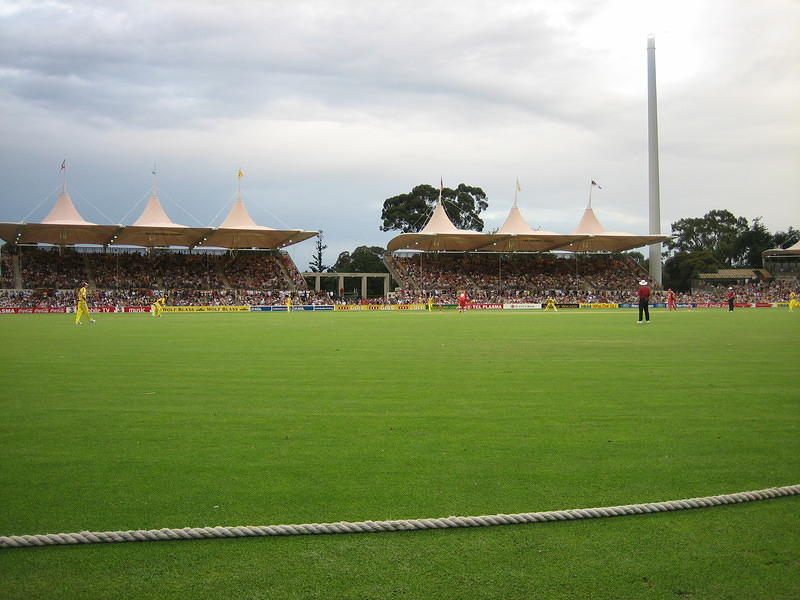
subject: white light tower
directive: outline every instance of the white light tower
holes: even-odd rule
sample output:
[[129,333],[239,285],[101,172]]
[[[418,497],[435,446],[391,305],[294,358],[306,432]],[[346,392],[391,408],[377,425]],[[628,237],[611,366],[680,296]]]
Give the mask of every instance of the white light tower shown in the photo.
[[[654,235],[660,235],[660,197],[657,105],[655,54],[655,41],[654,36],[649,36],[647,43],[648,85],[648,147],[649,169],[649,234]],[[661,243],[649,245],[649,270],[651,279],[655,284],[662,285],[662,268]]]

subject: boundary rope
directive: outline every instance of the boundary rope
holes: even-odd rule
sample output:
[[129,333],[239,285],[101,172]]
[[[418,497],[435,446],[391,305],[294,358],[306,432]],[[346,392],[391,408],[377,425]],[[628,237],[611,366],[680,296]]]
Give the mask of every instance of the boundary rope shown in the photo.
[[291,525],[215,527],[97,532],[89,532],[12,536],[0,536],[0,548],[13,548],[42,546],[203,539],[324,534],[365,533],[492,526],[610,517],[675,511],[764,500],[788,496],[800,495],[800,484],[732,494],[643,504],[529,513],[503,514],[469,517],[452,516],[444,518],[351,522]]

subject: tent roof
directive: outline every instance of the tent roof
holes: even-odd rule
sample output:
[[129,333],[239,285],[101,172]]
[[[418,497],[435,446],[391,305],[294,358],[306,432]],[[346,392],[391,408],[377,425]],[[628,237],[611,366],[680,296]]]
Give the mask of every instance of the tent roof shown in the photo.
[[765,250],[762,254],[762,256],[795,256],[800,255],[800,240],[798,242],[789,247],[784,249],[778,248]]
[[79,243],[102,244],[112,236],[117,227],[113,225],[102,226],[86,221],[77,211],[68,193],[64,190],[59,196],[51,210],[41,223],[34,224],[16,223],[0,223],[0,237],[12,243],[46,243],[60,245],[69,245]]
[[96,225],[84,220],[79,214],[65,191],[58,199],[52,210],[41,224],[15,223],[0,223],[0,238],[13,243],[46,243],[60,245],[89,244],[103,245],[162,246],[241,248],[258,248],[277,249],[298,243],[315,236],[318,232],[293,229],[289,230],[278,230],[256,224],[250,216],[243,203],[238,197],[227,217],[218,228],[204,227],[195,228],[175,223],[167,216],[157,196],[153,194],[138,219],[131,225]]
[[228,215],[218,228],[226,229],[267,230],[274,230],[271,228],[257,225],[248,212],[241,198],[237,197]]
[[121,228],[116,237],[107,243],[114,245],[129,245],[150,247],[159,246],[192,246],[208,228],[197,229],[173,222],[165,212],[157,196],[154,192],[150,197],[147,204],[138,218],[132,225]]
[[640,235],[623,232],[606,231],[596,216],[591,206],[587,206],[580,220],[573,233],[583,235],[583,238],[560,248],[560,250],[579,252],[604,251],[619,252],[661,242],[670,237],[665,235]]
[[68,193],[64,190],[59,196],[55,204],[49,213],[42,221],[43,224],[54,225],[76,225],[85,226],[94,224],[87,221],[80,215],[72,202]]
[[497,252],[513,252],[517,251],[540,252],[562,248],[590,236],[582,233],[563,234],[547,231],[536,231],[529,226],[516,205],[512,206],[504,223],[496,233],[490,234],[457,229],[448,218],[440,202],[436,207],[428,223],[420,232],[403,234],[392,239],[387,246],[388,251],[407,249],[430,251],[435,250],[467,251],[474,250]]
[[187,226],[174,223],[166,214],[157,195],[152,194],[146,206],[137,220],[133,224],[133,226],[142,227],[158,227],[183,228]]
[[291,230],[279,230],[259,225],[253,220],[240,196],[238,194],[227,216],[218,228],[211,229],[198,244],[207,247],[246,248],[250,247],[279,248],[297,243],[315,236],[317,231]]
[[429,251],[434,250],[450,250],[463,251],[474,250],[484,244],[486,235],[472,230],[461,230],[456,228],[445,212],[441,201],[439,200],[427,224],[419,232],[401,234],[391,240],[387,245],[387,250],[392,251],[403,248]]

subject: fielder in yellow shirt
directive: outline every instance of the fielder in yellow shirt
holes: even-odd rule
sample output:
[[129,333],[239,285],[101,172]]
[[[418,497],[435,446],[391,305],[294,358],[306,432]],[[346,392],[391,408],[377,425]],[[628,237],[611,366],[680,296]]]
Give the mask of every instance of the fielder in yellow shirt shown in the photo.
[[77,298],[76,311],[75,324],[82,325],[82,318],[85,316],[92,323],[96,322],[90,315],[87,302],[87,293],[88,283],[83,281],[81,286],[77,292]]
[[557,308],[555,304],[555,300],[551,297],[547,297],[546,304],[544,308],[544,311],[552,310],[557,312]]
[[796,308],[800,308],[800,303],[797,299],[797,293],[793,291],[789,293],[789,298],[788,307],[791,312]]
[[164,306],[166,301],[165,297],[159,297],[151,306],[151,316],[158,317],[162,316]]

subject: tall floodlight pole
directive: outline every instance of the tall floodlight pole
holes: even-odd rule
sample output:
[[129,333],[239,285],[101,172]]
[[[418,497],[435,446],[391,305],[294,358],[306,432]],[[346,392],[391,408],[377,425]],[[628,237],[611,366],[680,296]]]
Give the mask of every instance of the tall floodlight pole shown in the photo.
[[[660,235],[660,197],[657,105],[655,54],[655,41],[653,36],[649,36],[647,43],[648,85],[648,147],[649,169],[649,234],[654,235]],[[649,269],[651,280],[659,286],[662,282],[662,254],[661,243],[649,245]]]

